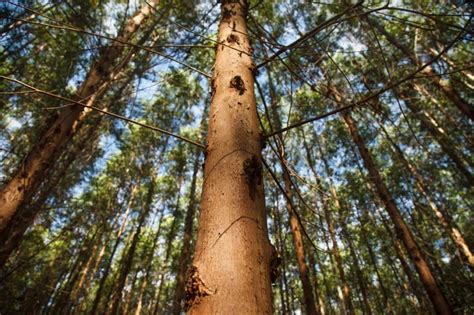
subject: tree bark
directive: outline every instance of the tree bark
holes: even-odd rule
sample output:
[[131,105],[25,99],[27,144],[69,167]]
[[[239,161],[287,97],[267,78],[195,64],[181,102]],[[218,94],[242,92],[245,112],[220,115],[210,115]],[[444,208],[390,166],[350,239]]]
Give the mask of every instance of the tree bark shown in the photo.
[[218,43],[212,83],[213,90],[209,123],[207,154],[204,173],[204,183],[196,247],[193,263],[187,282],[186,302],[189,314],[272,314],[272,297],[270,275],[271,246],[268,239],[264,201],[261,155],[261,139],[255,101],[252,53],[247,33],[246,20],[248,5],[247,0],[223,0],[221,6],[221,20],[219,26]]
[[411,231],[406,224],[389,190],[385,185],[379,172],[363,140],[358,131],[358,129],[348,112],[344,112],[342,115],[345,122],[364,162],[365,167],[369,173],[370,178],[394,225],[398,236],[402,241],[414,264],[427,293],[435,309],[438,314],[452,314],[452,309],[440,288],[432,272],[430,267],[424,257]]

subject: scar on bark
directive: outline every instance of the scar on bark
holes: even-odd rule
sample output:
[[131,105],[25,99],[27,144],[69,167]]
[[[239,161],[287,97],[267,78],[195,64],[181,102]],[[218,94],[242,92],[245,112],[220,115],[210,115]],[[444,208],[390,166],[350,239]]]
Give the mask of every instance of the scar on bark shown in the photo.
[[227,7],[224,7],[222,13],[222,20],[225,21],[229,20],[232,16],[236,15],[236,12],[234,10],[226,8]]
[[245,160],[243,164],[244,176],[248,185],[249,189],[249,193],[252,200],[254,200],[257,193],[257,185],[262,185],[262,167],[258,157],[254,154],[252,157]]
[[185,288],[185,311],[187,312],[192,306],[200,303],[203,298],[209,295],[215,294],[217,290],[212,290],[208,288],[202,279],[196,266],[191,266],[188,270],[186,283]]
[[244,94],[246,90],[245,85],[242,79],[239,75],[237,75],[232,78],[230,82],[230,87],[235,89],[239,91],[239,95],[243,95]]
[[226,39],[229,44],[235,43],[238,44],[240,43],[239,38],[238,36],[234,34],[231,34],[227,36],[227,39]]

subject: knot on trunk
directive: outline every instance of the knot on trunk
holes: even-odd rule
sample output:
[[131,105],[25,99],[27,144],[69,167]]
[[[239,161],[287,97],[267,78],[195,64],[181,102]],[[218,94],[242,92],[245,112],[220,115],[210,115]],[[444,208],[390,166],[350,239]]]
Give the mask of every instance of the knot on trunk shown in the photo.
[[234,34],[231,34],[227,36],[227,39],[226,39],[229,44],[235,43],[238,44],[240,43],[239,38],[238,36]]
[[194,304],[199,304],[202,299],[207,296],[215,293],[215,291],[209,289],[201,278],[196,266],[191,266],[187,273],[187,278],[185,288],[185,309],[186,313]]
[[244,94],[246,90],[245,85],[242,79],[239,75],[237,75],[232,78],[230,82],[230,87],[235,89],[239,91],[239,95],[243,95]]
[[[236,12],[234,10],[224,7],[223,6],[222,13],[222,20],[225,21],[229,20],[231,17],[236,15]],[[226,1],[229,2],[231,1]]]

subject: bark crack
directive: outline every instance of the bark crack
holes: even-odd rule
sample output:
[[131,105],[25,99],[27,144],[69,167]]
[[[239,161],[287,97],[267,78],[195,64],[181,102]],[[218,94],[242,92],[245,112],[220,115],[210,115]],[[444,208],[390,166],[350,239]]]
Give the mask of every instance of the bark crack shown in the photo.
[[239,221],[243,219],[247,219],[256,222],[256,223],[259,228],[259,221],[254,218],[247,216],[240,216],[240,217],[233,221],[222,233],[218,233],[219,236],[217,238],[211,247],[212,248],[213,248],[224,234],[235,224]]

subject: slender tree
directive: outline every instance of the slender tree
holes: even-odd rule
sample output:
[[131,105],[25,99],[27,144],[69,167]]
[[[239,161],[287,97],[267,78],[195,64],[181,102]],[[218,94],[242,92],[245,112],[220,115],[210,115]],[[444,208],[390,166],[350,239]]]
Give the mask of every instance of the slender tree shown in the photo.
[[198,234],[193,264],[188,275],[187,283],[186,302],[189,314],[234,313],[237,307],[240,314],[272,314],[270,274],[271,247],[268,240],[265,213],[262,176],[261,147],[261,140],[255,102],[252,52],[247,31],[246,20],[249,4],[246,0],[234,1],[226,0],[221,2],[221,16],[212,83],[212,95],[204,175],[204,184],[199,221]]
[[[85,110],[83,106],[74,104],[66,107],[60,112],[54,121],[23,160],[17,170],[8,182],[0,188],[0,229],[4,229],[11,218],[23,203],[31,197],[45,173],[54,163],[54,158],[58,156],[66,142],[75,133],[75,129],[80,121],[84,119],[91,109]],[[124,65],[117,66],[117,62],[124,52],[124,45],[112,45],[106,49],[91,67],[84,81],[77,91],[75,100],[91,106],[104,92],[107,86],[115,79]],[[150,15],[153,8],[159,3],[153,0],[148,2],[130,18],[122,32],[116,39],[120,42],[128,42]]]

